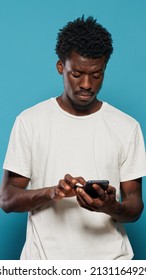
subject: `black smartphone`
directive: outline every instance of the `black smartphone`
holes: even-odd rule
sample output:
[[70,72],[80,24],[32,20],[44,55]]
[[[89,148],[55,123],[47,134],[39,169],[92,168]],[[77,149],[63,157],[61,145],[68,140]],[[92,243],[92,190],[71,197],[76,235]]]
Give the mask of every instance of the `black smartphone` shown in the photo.
[[97,193],[93,187],[92,186],[93,184],[97,184],[104,190],[106,190],[108,188],[109,182],[108,180],[90,180],[88,181],[87,181],[84,187],[83,187],[86,193],[88,194],[93,198],[97,198],[99,197]]

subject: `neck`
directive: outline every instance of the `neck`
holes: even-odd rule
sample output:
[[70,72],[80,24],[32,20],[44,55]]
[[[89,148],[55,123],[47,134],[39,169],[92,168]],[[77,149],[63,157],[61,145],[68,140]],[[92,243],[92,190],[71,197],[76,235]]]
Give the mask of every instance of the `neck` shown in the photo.
[[99,99],[94,99],[91,104],[85,105],[87,106],[83,106],[76,104],[75,105],[69,97],[67,97],[67,98],[62,95],[58,97],[57,96],[57,101],[60,107],[65,111],[73,115],[79,116],[83,116],[88,115],[94,113],[100,109],[102,105],[102,101],[98,100]]

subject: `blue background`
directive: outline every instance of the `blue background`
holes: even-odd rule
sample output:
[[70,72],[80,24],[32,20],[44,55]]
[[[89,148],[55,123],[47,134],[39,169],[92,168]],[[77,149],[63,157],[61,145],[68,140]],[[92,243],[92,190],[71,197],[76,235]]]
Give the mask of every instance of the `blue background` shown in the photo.
[[[64,0],[0,0],[0,178],[2,178],[2,166],[8,142],[10,132],[14,121],[16,117],[22,110],[35,104],[52,96],[61,95],[63,88],[62,77],[57,74],[56,67],[57,58],[54,50],[56,42],[56,38],[59,28],[63,27],[67,22],[83,15],[87,16],[91,15],[97,18],[99,22],[109,30],[112,34],[114,45],[114,52],[109,63],[106,71],[105,80],[99,98],[109,102],[113,105],[134,117],[140,122],[146,140],[146,0],[94,0],[90,1],[82,0],[76,0],[72,1]],[[0,259],[18,259],[24,242],[25,237],[27,214],[15,214],[17,213],[6,214],[0,209]],[[146,259],[146,211],[144,210],[140,220],[135,223],[126,225],[127,231],[135,253],[135,259]],[[144,178],[143,183],[143,193],[144,201],[146,204],[146,181]]]

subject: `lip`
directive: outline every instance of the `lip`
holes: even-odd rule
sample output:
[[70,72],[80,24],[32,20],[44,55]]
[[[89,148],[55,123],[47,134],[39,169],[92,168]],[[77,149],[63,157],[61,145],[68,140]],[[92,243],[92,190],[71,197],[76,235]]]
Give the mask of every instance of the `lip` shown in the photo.
[[80,92],[76,94],[79,99],[86,100],[90,99],[92,97],[92,93],[82,92]]

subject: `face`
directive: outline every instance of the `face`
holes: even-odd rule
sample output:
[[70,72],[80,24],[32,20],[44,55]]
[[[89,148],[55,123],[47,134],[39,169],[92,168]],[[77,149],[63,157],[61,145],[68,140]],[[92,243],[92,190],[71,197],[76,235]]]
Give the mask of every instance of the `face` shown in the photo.
[[70,58],[66,60],[67,61],[63,64],[60,60],[57,62],[57,67],[59,74],[63,74],[64,82],[64,92],[62,97],[67,106],[69,103],[74,107],[82,109],[90,107],[97,102],[96,97],[101,87],[103,80],[106,62],[105,64],[105,57],[94,59],[85,58],[74,52],[73,52]]

